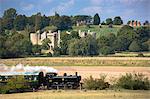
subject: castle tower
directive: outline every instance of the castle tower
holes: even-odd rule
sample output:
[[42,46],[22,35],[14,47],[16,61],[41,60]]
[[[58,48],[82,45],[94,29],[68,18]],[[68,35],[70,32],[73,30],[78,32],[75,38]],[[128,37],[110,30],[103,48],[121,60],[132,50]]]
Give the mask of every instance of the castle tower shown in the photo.
[[38,43],[38,39],[37,41],[38,37],[38,34],[36,33],[31,33],[30,35],[30,39],[33,45],[37,45]]
[[60,31],[59,29],[57,33],[58,37],[58,42],[57,40],[58,44],[57,44],[59,48],[60,46],[61,39],[60,36]]

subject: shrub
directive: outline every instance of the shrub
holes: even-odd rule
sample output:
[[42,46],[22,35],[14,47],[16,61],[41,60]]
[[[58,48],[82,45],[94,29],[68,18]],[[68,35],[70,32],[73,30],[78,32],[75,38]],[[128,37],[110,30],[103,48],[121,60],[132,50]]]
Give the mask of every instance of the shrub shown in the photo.
[[109,88],[109,84],[110,83],[106,82],[105,81],[106,76],[100,75],[102,76],[98,79],[94,79],[91,75],[90,77],[83,80],[84,82],[83,86],[85,89],[94,90],[100,90],[104,89]]
[[144,54],[142,53],[138,53],[137,57],[144,57]]
[[8,93],[12,90],[15,91],[13,90],[17,91],[25,89],[30,87],[27,85],[27,81],[23,79],[25,78],[22,76],[17,76],[19,77],[14,77],[8,80],[7,84],[2,86],[0,86],[0,93],[5,93],[3,94]]
[[104,55],[113,54],[115,53],[113,49],[112,48],[108,46],[105,46],[101,48],[100,53]]
[[144,77],[146,76],[140,73],[136,73],[132,74],[130,73],[126,73],[126,75],[124,75],[118,79],[117,84],[118,87],[126,89],[139,90],[149,90],[150,88],[150,80],[149,82],[148,77]]
[[130,44],[129,49],[129,51],[133,52],[137,52],[141,51],[141,47],[140,42],[136,41],[134,41]]
[[52,57],[52,53],[50,52],[46,54],[46,56],[51,57]]

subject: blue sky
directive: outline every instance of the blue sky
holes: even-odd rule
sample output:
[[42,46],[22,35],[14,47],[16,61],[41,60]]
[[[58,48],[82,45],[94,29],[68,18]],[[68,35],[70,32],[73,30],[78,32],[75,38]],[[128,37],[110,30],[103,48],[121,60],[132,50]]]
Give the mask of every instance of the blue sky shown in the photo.
[[93,16],[95,13],[99,13],[100,16],[102,21],[109,17],[112,18],[113,18],[116,16],[121,16],[125,23],[126,22],[129,20],[138,20],[144,22],[142,21],[149,20],[150,22],[150,0],[0,0],[0,16],[2,16],[4,11],[5,10],[12,7],[16,9],[18,14],[24,14],[28,16],[35,14],[38,12],[40,12],[48,16],[53,15],[55,11],[59,13],[61,15],[79,15],[79,14],[84,15],[86,15],[84,14]]

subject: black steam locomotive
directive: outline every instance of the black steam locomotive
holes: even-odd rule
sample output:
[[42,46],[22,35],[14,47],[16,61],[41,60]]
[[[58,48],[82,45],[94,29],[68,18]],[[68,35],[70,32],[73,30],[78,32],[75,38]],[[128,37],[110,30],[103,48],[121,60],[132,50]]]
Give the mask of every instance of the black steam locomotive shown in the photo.
[[[27,82],[27,83],[30,87],[30,88],[34,89],[38,89],[43,86],[44,87],[46,87],[48,89],[76,89],[80,86],[81,76],[78,76],[76,71],[75,75],[67,75],[65,72],[63,76],[58,76],[57,73],[46,73],[45,77],[43,72],[41,72],[37,75],[22,75]],[[9,79],[14,78],[12,77],[16,77],[19,75],[0,75],[0,86],[6,85],[8,83]]]

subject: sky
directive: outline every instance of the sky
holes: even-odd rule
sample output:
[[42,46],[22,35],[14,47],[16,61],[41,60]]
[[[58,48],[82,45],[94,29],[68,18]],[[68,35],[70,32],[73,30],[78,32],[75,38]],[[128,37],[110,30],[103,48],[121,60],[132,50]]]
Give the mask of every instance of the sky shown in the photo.
[[102,21],[103,21],[107,18],[113,18],[116,16],[121,16],[125,24],[128,20],[137,20],[143,22],[146,20],[150,21],[150,0],[0,0],[0,17],[2,17],[5,10],[9,8],[14,8],[16,9],[18,14],[24,14],[28,16],[30,16],[39,12],[48,16],[54,15],[55,12],[57,12],[61,15],[89,15],[94,16],[95,13],[99,13],[101,20]]

